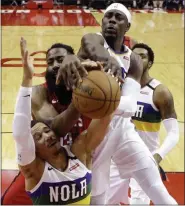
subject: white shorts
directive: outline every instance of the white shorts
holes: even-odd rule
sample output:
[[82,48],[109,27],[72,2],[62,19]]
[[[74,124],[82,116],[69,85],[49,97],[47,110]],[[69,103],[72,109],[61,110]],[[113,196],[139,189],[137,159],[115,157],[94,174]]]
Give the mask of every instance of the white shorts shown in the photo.
[[106,199],[105,203],[109,205],[115,204],[115,205],[119,203],[129,204],[129,199],[128,195],[129,189],[130,179],[121,179],[120,176],[118,169],[114,162],[111,163],[110,172],[110,184],[109,188],[106,193]]
[[118,168],[121,178],[127,179],[131,177],[132,172],[146,168],[148,168],[147,161],[140,161],[144,158],[149,157],[153,159],[153,157],[144,143],[141,139],[138,134],[135,130],[133,123],[131,123],[130,118],[126,118],[115,116],[111,122],[109,128],[108,132],[104,139],[93,153],[93,158],[92,181],[92,196],[96,196],[106,192],[109,186],[109,182],[110,170],[111,158],[115,162]]

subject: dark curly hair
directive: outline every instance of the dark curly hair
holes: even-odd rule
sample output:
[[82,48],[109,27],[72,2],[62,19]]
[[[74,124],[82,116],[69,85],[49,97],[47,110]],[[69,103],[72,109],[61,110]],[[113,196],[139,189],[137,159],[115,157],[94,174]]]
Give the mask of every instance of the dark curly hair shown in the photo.
[[48,53],[51,49],[56,48],[62,48],[66,49],[69,54],[74,54],[74,50],[71,46],[64,44],[60,43],[56,43],[54,44],[47,50],[46,55],[46,57]]
[[49,124],[49,122],[44,122],[35,120],[31,120],[30,127],[31,125],[31,129],[33,127],[38,123],[42,123],[46,125],[47,127],[51,128]]
[[134,45],[132,49],[133,50],[136,48],[142,48],[147,50],[148,51],[149,61],[152,62],[153,65],[155,56],[153,50],[147,45],[143,43],[138,43]]

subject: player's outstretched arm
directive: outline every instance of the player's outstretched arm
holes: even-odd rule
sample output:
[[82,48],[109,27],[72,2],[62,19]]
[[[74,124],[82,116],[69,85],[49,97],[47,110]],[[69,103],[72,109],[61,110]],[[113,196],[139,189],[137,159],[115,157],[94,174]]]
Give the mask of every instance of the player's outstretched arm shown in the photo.
[[23,74],[22,83],[17,96],[14,115],[13,122],[13,136],[15,141],[16,147],[16,156],[17,162],[21,170],[26,178],[27,179],[32,176],[35,172],[37,167],[36,166],[35,144],[33,138],[31,134],[31,103],[32,87],[33,69],[33,65],[27,50],[26,46],[26,42],[22,37],[20,42],[22,59],[23,67]]
[[47,97],[46,89],[42,87],[43,88],[36,86],[38,87],[33,87],[32,102],[32,114],[34,118],[34,119],[47,123],[56,134],[59,137],[65,136],[72,128],[76,123],[78,120],[80,115],[73,105],[69,105],[69,107],[64,111],[59,114],[55,109],[52,104],[48,102]]
[[89,126],[87,130],[86,139],[85,137],[85,142],[86,152],[89,153],[96,149],[96,148],[101,142],[104,138],[107,132],[109,124],[113,116],[112,114],[101,119],[93,119]]
[[94,61],[108,61],[110,55],[106,49],[104,47],[104,38],[100,35],[93,33],[88,33],[83,36],[81,40],[81,46],[78,52],[78,56],[83,59],[90,59]]
[[170,91],[163,85],[159,85],[156,89],[155,88],[153,100],[154,98],[154,104],[156,105],[159,110],[163,120],[163,123],[167,133],[166,137],[164,141],[154,155],[154,157],[158,163],[159,164],[162,159],[173,149],[178,142],[179,140],[179,129],[176,112],[175,110],[173,97]]
[[104,71],[106,72],[110,71],[110,73],[121,78],[122,78],[122,73],[121,68],[116,60],[112,57],[110,55],[106,48],[104,48],[104,39],[101,35],[93,33],[89,33],[89,34],[84,35],[81,40],[81,46],[78,52],[78,57],[82,59],[89,59],[94,61],[98,61],[103,63]]
[[81,133],[78,137],[73,144],[71,149],[72,151],[78,158],[80,160],[85,164],[88,162],[91,162],[91,159],[92,151],[96,149],[96,148],[101,142],[104,138],[107,132],[108,128],[108,126],[112,118],[112,114],[101,119],[93,119],[90,124],[87,130]]

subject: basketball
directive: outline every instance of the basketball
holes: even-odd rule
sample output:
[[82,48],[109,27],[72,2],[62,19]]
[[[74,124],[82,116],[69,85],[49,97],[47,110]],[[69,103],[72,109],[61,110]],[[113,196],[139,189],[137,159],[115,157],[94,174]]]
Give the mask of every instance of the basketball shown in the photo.
[[100,71],[94,70],[89,72],[87,77],[83,78],[81,83],[77,86],[77,88],[73,90],[73,94],[72,99],[74,105],[79,112],[85,116],[86,116],[92,119],[99,119],[111,114],[118,107],[120,99],[120,88],[118,82],[110,75],[102,71]]

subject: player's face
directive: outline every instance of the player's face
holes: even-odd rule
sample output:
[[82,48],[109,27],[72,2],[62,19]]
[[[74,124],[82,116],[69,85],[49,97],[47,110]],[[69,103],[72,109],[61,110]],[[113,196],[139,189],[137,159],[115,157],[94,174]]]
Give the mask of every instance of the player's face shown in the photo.
[[55,153],[59,151],[60,147],[60,143],[58,139],[54,133],[49,127],[44,124],[40,122],[36,124],[31,128],[31,132],[35,142],[37,155],[41,158],[45,160],[47,160],[48,155],[54,154]]
[[72,97],[72,91],[68,91],[65,86],[61,80],[61,84],[57,85],[56,84],[56,78],[59,68],[63,61],[66,55],[68,54],[66,49],[62,48],[52,48],[48,53],[46,58],[48,67],[47,66],[46,74],[45,76],[49,91],[52,93],[55,93],[61,105],[69,105],[71,101]]
[[67,54],[67,50],[63,48],[55,48],[51,49],[48,53],[46,58],[47,64],[47,68],[48,72],[49,72],[56,78],[57,73],[61,63],[62,63],[64,59]]
[[126,16],[118,11],[114,10],[111,11],[106,13],[103,18],[102,21],[102,32],[104,37],[112,37],[116,38],[119,37],[123,38],[124,35],[128,29],[128,21]]
[[138,56],[139,54],[143,62],[143,64],[144,72],[148,67],[149,63],[149,59],[148,52],[146,49],[142,48],[136,48],[132,51],[138,54]]

